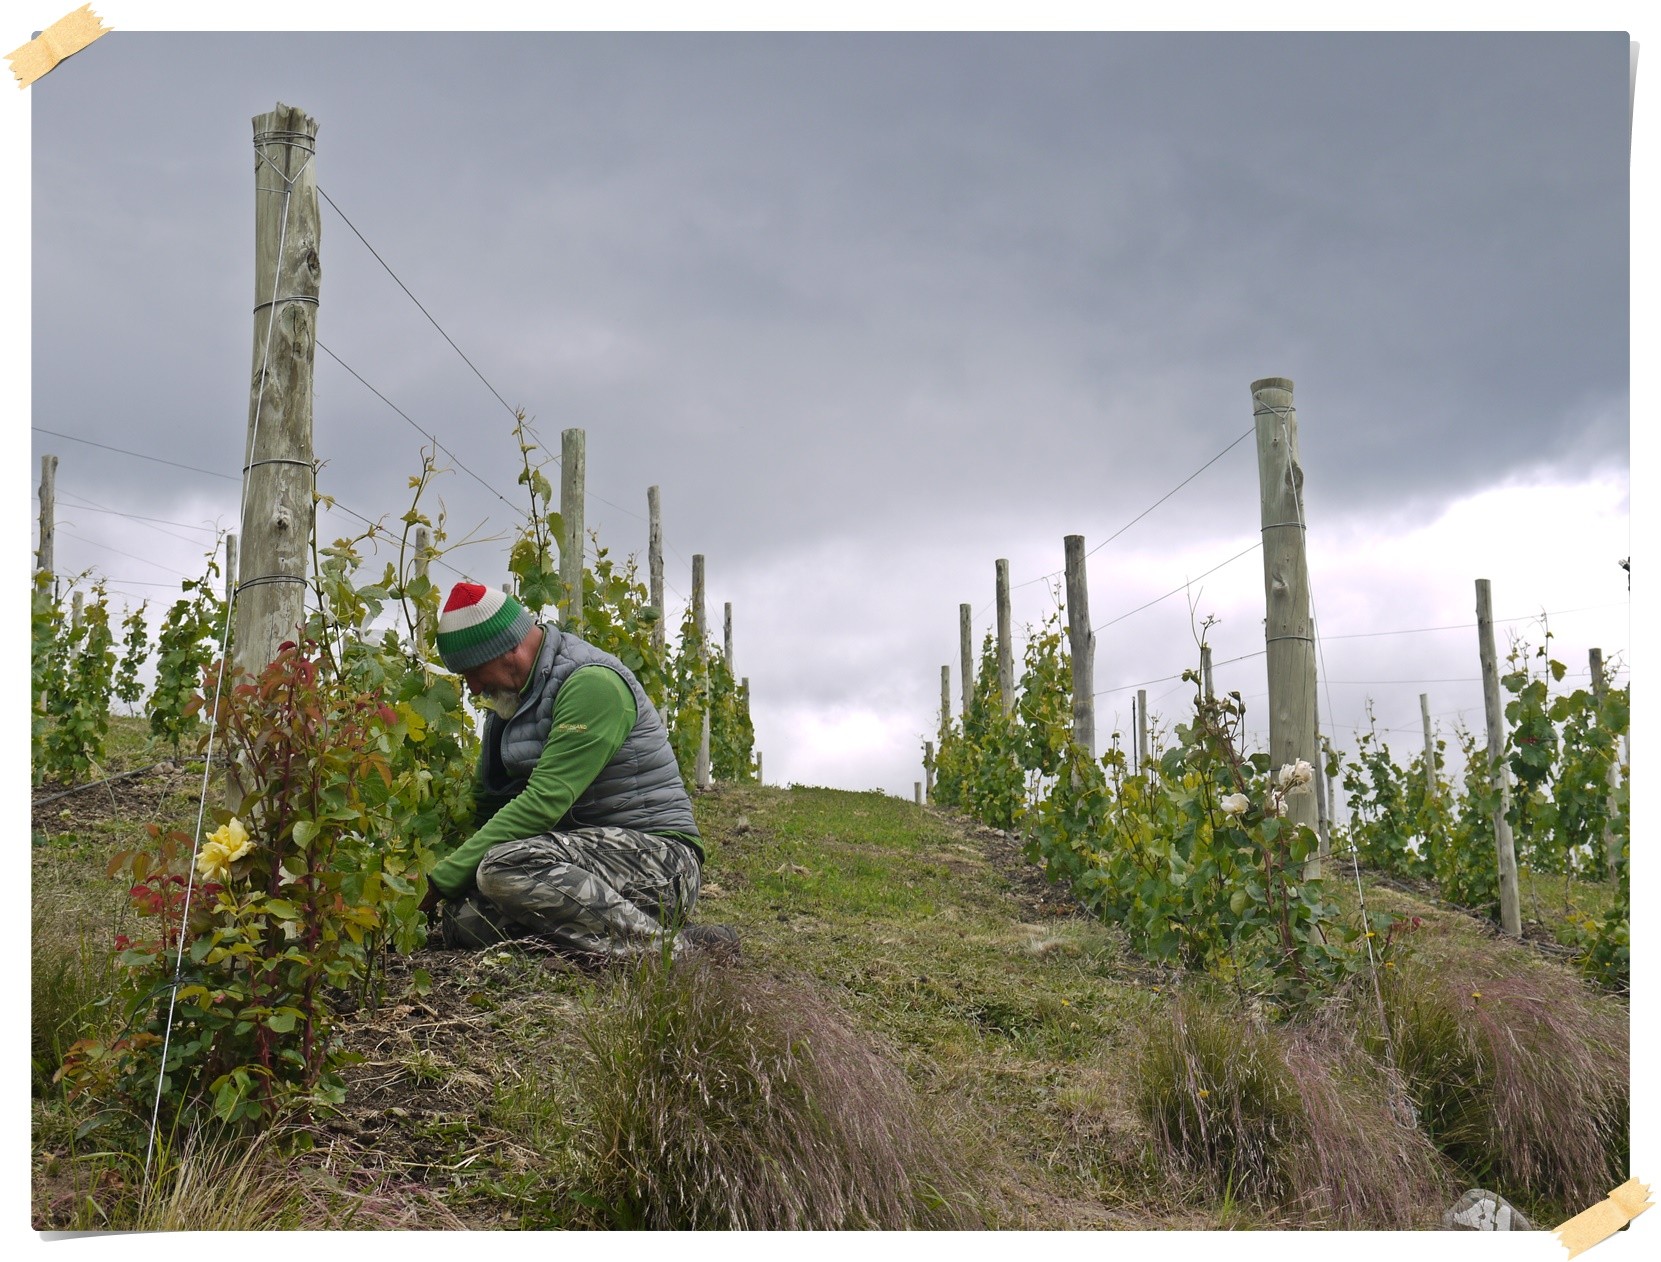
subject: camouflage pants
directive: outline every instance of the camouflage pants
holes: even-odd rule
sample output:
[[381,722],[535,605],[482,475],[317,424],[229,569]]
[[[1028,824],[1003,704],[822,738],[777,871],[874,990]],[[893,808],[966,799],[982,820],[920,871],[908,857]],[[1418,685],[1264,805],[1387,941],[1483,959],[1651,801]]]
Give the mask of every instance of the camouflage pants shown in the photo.
[[508,841],[490,847],[476,871],[476,890],[446,906],[442,938],[448,947],[478,947],[523,937],[536,937],[566,951],[590,955],[631,956],[656,948],[688,916],[700,890],[700,868],[694,849],[677,840],[623,828],[595,827]]

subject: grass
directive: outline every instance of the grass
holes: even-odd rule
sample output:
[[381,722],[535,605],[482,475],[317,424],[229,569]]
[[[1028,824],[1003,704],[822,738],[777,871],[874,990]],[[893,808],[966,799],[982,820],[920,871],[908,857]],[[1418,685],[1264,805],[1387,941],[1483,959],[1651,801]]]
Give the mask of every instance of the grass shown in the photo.
[[1458,969],[1435,968],[1422,961],[1410,963],[1383,990],[1395,1060],[1419,1110],[1422,1127],[1471,1180],[1508,1195],[1536,1217],[1567,1216],[1599,1200],[1625,1178],[1629,1141],[1629,1055],[1626,1011],[1579,988],[1564,988],[1558,975],[1534,966],[1497,972],[1473,952]]
[[[1611,1168],[1624,1162],[1625,1008],[1592,998],[1570,974],[1457,915],[1396,890],[1368,889],[1368,906],[1423,918],[1407,952],[1433,975],[1527,982],[1495,1009],[1492,1035],[1535,1049],[1508,1083],[1515,1111],[1483,1121],[1470,1091],[1456,1132],[1416,1093],[1423,1129],[1399,1123],[1376,1043],[1376,1004],[1368,991],[1297,1027],[1256,1028],[1231,997],[1189,982],[1173,1005],[1173,975],[1134,956],[1115,926],[1045,913],[1061,900],[1024,898],[987,854],[996,837],[898,798],[803,787],[726,786],[695,801],[710,858],[694,920],[733,924],[744,938],[738,964],[580,973],[532,951],[434,952],[397,965],[383,1009],[352,1012],[341,1033],[359,1056],[343,1113],[307,1128],[310,1150],[272,1138],[239,1178],[286,1169],[289,1198],[264,1224],[503,1227],[964,1225],[993,1228],[1399,1227],[1431,1223],[1479,1173],[1527,1209],[1578,1198],[1596,1180],[1597,1162],[1558,1156],[1548,1128],[1516,1154],[1494,1138],[1546,1118],[1552,1090],[1596,1092],[1605,1123],[1590,1142]],[[195,802],[175,791],[122,816],[44,817],[34,852],[37,968],[85,972],[84,994],[104,987],[95,961],[123,902],[101,859],[148,821],[189,821]],[[76,1222],[75,1187],[93,1196],[105,1227],[133,1226],[141,1207],[128,1192],[122,1162],[97,1171],[93,1148],[73,1135],[84,1114],[46,1089],[36,1095],[36,1213]],[[1398,1056],[1419,1091],[1445,1078],[1457,1098],[1485,1064],[1469,1014],[1455,1006],[1458,1055]],[[1228,1142],[1195,1110],[1189,1057],[1205,1067],[1207,1102],[1228,1103]],[[1596,1018],[1599,1041],[1577,1061],[1562,1044],[1580,1020]],[[1555,1022],[1534,1001],[1549,996],[1584,1007]],[[402,981],[416,965],[433,973],[431,989],[416,995]],[[180,1194],[181,1213],[219,1212]],[[1554,1056],[1573,1071],[1548,1077]],[[61,1014],[85,1011],[67,996]]]
[[604,1207],[609,1227],[746,1230],[957,1228],[977,1225],[944,1136],[934,1134],[906,1077],[811,986],[717,965],[695,957],[680,961],[648,958],[617,981],[581,1028],[585,1055],[576,1068],[576,1084],[589,1116],[577,1139],[592,1204]]

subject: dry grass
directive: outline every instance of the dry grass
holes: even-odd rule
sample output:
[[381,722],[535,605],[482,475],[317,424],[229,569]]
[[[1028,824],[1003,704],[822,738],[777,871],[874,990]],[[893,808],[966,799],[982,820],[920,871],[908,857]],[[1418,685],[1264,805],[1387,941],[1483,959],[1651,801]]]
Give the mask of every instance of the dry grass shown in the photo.
[[1377,1068],[1327,1018],[1303,1026],[1272,1028],[1218,1003],[1184,995],[1151,1030],[1136,1069],[1135,1104],[1154,1136],[1156,1152],[1173,1177],[1198,1180],[1214,1198],[1292,1214],[1304,1225],[1383,1229],[1423,1228],[1446,1188],[1434,1148],[1422,1134],[1391,1115]]
[[1466,1175],[1511,1198],[1572,1212],[1596,1202],[1625,1177],[1628,1148],[1629,1058],[1625,1012],[1542,968],[1514,969],[1499,977],[1409,965],[1383,991],[1395,1056],[1427,1132]]
[[590,1121],[578,1141],[593,1200],[614,1226],[681,1229],[809,1229],[959,1227],[972,1225],[952,1153],[934,1139],[904,1075],[862,1040],[804,978],[787,984],[749,971],[694,959],[668,964],[652,958],[621,980],[585,1029],[586,1060],[575,1072]]

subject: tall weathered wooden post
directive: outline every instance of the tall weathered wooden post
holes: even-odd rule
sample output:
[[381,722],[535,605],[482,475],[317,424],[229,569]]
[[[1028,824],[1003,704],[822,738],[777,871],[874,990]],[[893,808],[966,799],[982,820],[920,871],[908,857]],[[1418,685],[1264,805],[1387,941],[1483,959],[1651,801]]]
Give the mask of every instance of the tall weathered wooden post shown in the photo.
[[274,659],[281,642],[297,638],[305,619],[306,568],[315,513],[315,470],[312,435],[312,394],[320,274],[320,223],[315,156],[316,121],[297,108],[278,104],[276,110],[254,118],[256,259],[252,381],[244,465],[240,571],[235,606],[234,659],[238,667],[257,673]]
[[[416,578],[425,582],[429,580],[431,537],[429,529],[422,525],[416,529],[414,541],[415,546],[414,573]],[[424,659],[432,644],[431,616],[425,603],[417,606],[416,624],[414,630],[417,655]]]
[[1508,819],[1509,803],[1509,780],[1504,751],[1506,737],[1491,613],[1491,592],[1489,580],[1480,578],[1476,582],[1477,613],[1490,778],[1497,800],[1493,820],[1501,910],[1501,928],[1505,934],[1516,937],[1521,935],[1520,904],[1514,842]]
[[733,638],[732,602],[724,602],[724,659],[729,673],[734,673],[733,660],[734,649]]
[[1319,750],[1321,737],[1317,701],[1315,717],[1315,745],[1317,756],[1309,760],[1313,770],[1313,786],[1316,800],[1318,855],[1323,861],[1331,855],[1331,821],[1326,779],[1320,768]]
[[1215,695],[1214,691],[1212,671],[1212,650],[1210,644],[1202,644],[1201,649],[1201,672],[1203,697],[1207,701],[1214,700]]
[[951,719],[950,696],[950,667],[944,664],[941,668],[941,700],[939,732],[944,735],[950,727]]
[[934,742],[925,740],[925,757],[924,761],[925,777],[924,785],[925,795],[925,801],[932,803],[934,795]]
[[972,701],[975,673],[975,666],[972,621],[972,606],[968,603],[961,603],[959,609],[960,653],[960,675],[962,699],[962,714],[967,717]]
[[40,515],[39,520],[39,545],[37,553],[37,570],[55,575],[55,474],[59,459],[56,455],[43,455],[41,459],[41,478],[39,490]]
[[1090,626],[1084,540],[1083,535],[1066,535],[1064,541],[1065,584],[1071,675],[1073,740],[1094,761],[1094,705],[1093,672],[1095,636]]
[[[1276,769],[1301,759],[1314,766],[1318,761],[1315,715],[1315,649],[1310,608],[1302,490],[1303,474],[1298,456],[1297,416],[1293,402],[1293,381],[1283,378],[1264,378],[1251,383],[1260,485],[1266,608],[1266,640],[1269,695],[1271,769]],[[1287,815],[1292,822],[1317,829],[1318,807],[1313,792],[1287,798]],[[1305,878],[1320,875],[1319,856],[1305,862]]]
[[585,628],[584,597],[584,573],[586,438],[584,429],[571,428],[562,431],[560,511],[564,536],[560,542],[560,576],[565,595],[562,610],[564,628],[581,637]]
[[[1613,816],[1615,807],[1614,795],[1618,792],[1620,780],[1620,767],[1618,756],[1610,766],[1607,781],[1610,792],[1607,798],[1607,811],[1602,836],[1606,859],[1606,875],[1610,884],[1618,884],[1620,859],[1613,830],[1608,818]],[[1589,667],[1595,703],[1601,715],[1607,682],[1601,648],[1595,647],[1589,649]]]
[[663,563],[663,544],[660,488],[655,485],[648,488],[649,531],[648,548],[649,598],[652,605],[658,612],[658,618],[652,627],[651,640],[654,649],[661,662],[665,648],[666,637],[665,626],[667,617],[665,607]]
[[1013,711],[1015,696],[1011,627],[1009,564],[1007,559],[997,559],[995,563],[998,686],[1001,694],[1003,712],[1007,716]]
[[699,661],[699,690],[702,719],[700,742],[696,758],[694,782],[699,789],[707,789],[711,783],[710,723],[709,709],[711,701],[708,668],[707,631],[705,613],[705,557],[701,554],[695,554],[692,559],[692,594]]
[[238,551],[238,539],[235,532],[227,532],[225,542],[226,546],[224,580],[224,598],[228,606],[235,596],[239,560]]
[[1425,788],[1427,796],[1435,795],[1438,787],[1437,776],[1437,761],[1428,698],[1428,694],[1420,693],[1419,698],[1424,746]]
[[1136,696],[1136,730],[1137,772],[1148,775],[1149,741],[1149,725],[1147,713],[1147,694],[1145,689],[1138,689]]

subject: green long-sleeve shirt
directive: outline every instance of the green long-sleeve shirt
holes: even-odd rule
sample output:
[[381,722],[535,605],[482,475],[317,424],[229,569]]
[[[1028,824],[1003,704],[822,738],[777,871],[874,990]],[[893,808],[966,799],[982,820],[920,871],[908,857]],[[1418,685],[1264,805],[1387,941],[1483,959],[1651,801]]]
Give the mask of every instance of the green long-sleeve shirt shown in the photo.
[[[558,690],[552,714],[552,725],[545,747],[522,792],[505,801],[479,800],[480,826],[437,864],[429,878],[443,895],[460,898],[471,887],[478,864],[490,847],[500,842],[553,831],[579,797],[619,751],[636,722],[638,711],[629,686],[615,671],[603,666],[587,666],[574,671]],[[481,760],[493,756],[489,749],[481,751]]]

